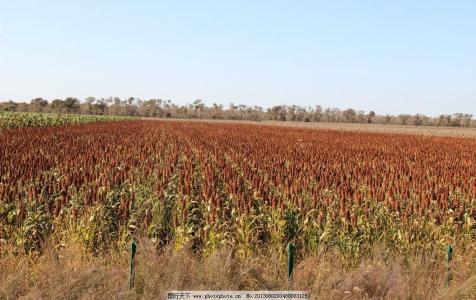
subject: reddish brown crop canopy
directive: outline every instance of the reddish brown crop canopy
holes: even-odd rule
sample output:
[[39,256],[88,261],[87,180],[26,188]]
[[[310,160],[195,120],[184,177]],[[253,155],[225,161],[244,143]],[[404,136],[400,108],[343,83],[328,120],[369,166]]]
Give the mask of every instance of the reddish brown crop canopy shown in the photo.
[[[44,128],[10,130],[0,134],[0,199],[4,202],[16,202],[23,208],[23,201],[45,201],[51,214],[57,215],[70,200],[72,188],[83,189],[84,205],[88,206],[103,200],[107,191],[127,180],[132,186],[150,177],[157,177],[155,190],[160,198],[173,172],[178,172],[180,195],[190,195],[194,160],[198,164],[205,179],[201,188],[204,200],[210,203],[214,213],[220,205],[217,186],[221,182],[241,212],[249,211],[253,207],[252,199],[259,199],[274,207],[282,206],[284,201],[291,201],[303,210],[318,209],[323,211],[338,196],[340,215],[350,218],[349,208],[364,202],[367,197],[383,203],[390,209],[401,213],[403,217],[415,213],[442,219],[449,209],[453,209],[455,216],[462,217],[466,206],[456,196],[455,201],[449,201],[450,194],[459,192],[474,200],[476,196],[476,140],[471,139],[331,131],[247,125],[176,122],[139,121]],[[127,218],[129,202],[133,200],[133,195],[121,200],[121,214]]]

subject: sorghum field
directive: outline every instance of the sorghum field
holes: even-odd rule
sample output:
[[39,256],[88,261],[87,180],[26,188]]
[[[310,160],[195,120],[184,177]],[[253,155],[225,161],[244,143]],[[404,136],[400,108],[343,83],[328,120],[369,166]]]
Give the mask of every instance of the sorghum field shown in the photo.
[[[83,298],[99,292],[99,297],[132,298],[155,298],[167,289],[287,289],[286,264],[286,246],[292,241],[296,246],[296,265],[293,288],[311,291],[317,298],[413,298],[458,297],[471,292],[476,282],[471,264],[475,262],[476,228],[476,139],[466,138],[346,131],[241,124],[145,120],[130,121],[68,125],[36,128],[5,129],[0,134],[0,237],[2,250],[0,264],[7,272],[0,276],[0,297]],[[137,285],[128,291],[128,249],[133,239],[139,242]],[[454,246],[454,260],[446,264],[447,245]]]

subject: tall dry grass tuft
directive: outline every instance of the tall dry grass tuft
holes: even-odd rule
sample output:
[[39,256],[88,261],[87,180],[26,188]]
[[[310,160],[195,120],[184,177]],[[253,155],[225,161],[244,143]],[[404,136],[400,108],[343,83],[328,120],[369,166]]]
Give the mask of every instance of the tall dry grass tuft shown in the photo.
[[[129,255],[126,249],[96,256],[79,245],[70,242],[65,247],[58,249],[49,245],[41,257],[35,258],[23,255],[19,256],[5,250],[0,257],[0,299],[160,299],[165,297],[165,291],[173,290],[286,290],[288,285],[286,274],[286,258],[282,253],[267,253],[249,258],[237,257],[232,248],[223,248],[207,256],[198,256],[187,250],[179,252],[168,246],[159,255],[153,242],[141,240],[138,247],[135,287],[130,291],[128,284],[129,277],[128,268]],[[296,265],[293,286],[295,290],[309,290],[315,299],[473,299],[476,295],[476,273],[472,267],[476,261],[476,255],[469,253],[456,257],[452,269],[454,279],[449,288],[445,287],[446,270],[444,260],[438,260],[437,256],[401,258],[388,258],[376,249],[372,259],[363,260],[354,265],[350,265],[335,252],[323,252],[302,258]]]

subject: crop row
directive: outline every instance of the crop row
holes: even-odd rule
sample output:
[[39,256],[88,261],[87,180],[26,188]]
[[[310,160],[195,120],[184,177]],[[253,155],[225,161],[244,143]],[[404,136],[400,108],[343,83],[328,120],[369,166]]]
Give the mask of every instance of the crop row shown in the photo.
[[37,127],[70,124],[76,124],[109,121],[116,121],[133,119],[132,117],[114,116],[90,115],[59,114],[53,113],[35,113],[13,112],[0,112],[0,129],[5,128],[35,127]]

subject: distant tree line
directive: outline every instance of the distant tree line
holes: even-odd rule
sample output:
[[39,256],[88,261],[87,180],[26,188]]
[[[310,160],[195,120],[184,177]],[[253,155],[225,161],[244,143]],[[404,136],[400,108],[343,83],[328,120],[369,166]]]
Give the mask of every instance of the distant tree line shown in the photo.
[[184,105],[175,105],[171,100],[153,99],[147,100],[131,97],[124,99],[118,97],[100,98],[89,97],[81,101],[73,96],[65,99],[56,99],[49,101],[42,98],[36,98],[29,102],[20,102],[8,101],[0,102],[0,111],[73,113],[78,114],[105,115],[120,115],[165,118],[236,120],[260,121],[265,120],[304,122],[358,123],[365,124],[384,124],[428,126],[476,127],[476,120],[473,119],[473,115],[464,113],[444,114],[437,117],[431,117],[421,114],[379,115],[372,111],[367,112],[350,108],[343,110],[335,108],[325,108],[319,105],[312,107],[305,107],[294,105],[280,105],[265,109],[259,106],[236,105],[232,103],[225,107],[221,104],[206,105],[199,99],[190,104]]

